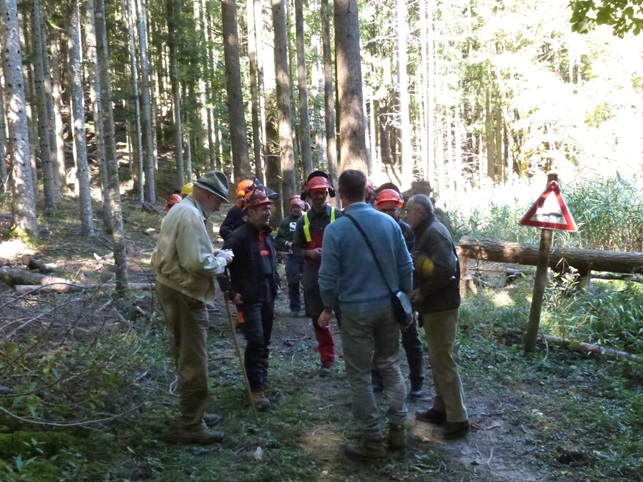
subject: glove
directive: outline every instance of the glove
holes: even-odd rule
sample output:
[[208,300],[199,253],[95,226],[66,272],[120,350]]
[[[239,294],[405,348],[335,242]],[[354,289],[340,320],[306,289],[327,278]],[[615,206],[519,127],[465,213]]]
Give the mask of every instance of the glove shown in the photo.
[[223,249],[218,252],[217,257],[221,257],[225,260],[226,264],[230,264],[232,261],[234,257],[232,250],[227,249]]

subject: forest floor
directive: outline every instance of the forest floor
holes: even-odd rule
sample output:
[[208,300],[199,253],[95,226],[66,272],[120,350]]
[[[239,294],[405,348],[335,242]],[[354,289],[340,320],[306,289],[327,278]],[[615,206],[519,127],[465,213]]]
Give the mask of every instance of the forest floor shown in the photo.
[[[0,480],[301,481],[612,481],[642,480],[643,380],[640,363],[598,359],[543,345],[535,356],[523,355],[521,336],[496,320],[475,320],[477,297],[466,299],[461,310],[474,316],[463,316],[457,349],[472,431],[460,440],[441,442],[431,425],[414,421],[414,411],[428,407],[433,390],[430,367],[426,365],[425,399],[408,401],[408,450],[372,464],[350,462],[340,453],[340,444],[356,440],[350,405],[350,391],[341,359],[341,342],[337,328],[335,338],[340,359],[327,378],[317,376],[318,356],[310,319],[290,316],[285,293],[277,300],[267,394],[274,403],[270,410],[255,417],[247,402],[233,336],[244,346],[243,337],[232,330],[220,292],[217,301],[220,310],[211,316],[208,342],[211,397],[210,410],[225,416],[219,428],[227,434],[224,443],[210,447],[183,446],[175,444],[177,396],[174,392],[174,366],[167,352],[162,317],[152,291],[135,291],[117,299],[99,286],[81,293],[17,296],[10,286],[0,284],[0,306],[3,329],[0,350],[0,476]],[[91,239],[80,238],[78,220],[68,212],[60,212],[56,220],[42,223],[41,240],[36,243],[2,242],[0,256],[3,266],[19,267],[18,256],[26,251],[54,266],[55,273],[86,284],[113,283],[110,237],[103,234]],[[142,211],[135,203],[124,203],[130,281],[154,281],[149,262],[162,217]],[[20,330],[6,331],[16,319],[21,321]],[[406,377],[408,369],[402,354],[402,370]],[[384,396],[377,395],[384,413]]]

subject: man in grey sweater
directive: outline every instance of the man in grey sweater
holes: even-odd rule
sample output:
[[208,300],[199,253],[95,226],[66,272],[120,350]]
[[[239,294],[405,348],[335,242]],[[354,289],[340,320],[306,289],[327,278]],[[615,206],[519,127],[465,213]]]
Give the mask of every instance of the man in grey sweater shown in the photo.
[[[358,443],[345,445],[343,449],[347,457],[362,460],[372,460],[386,456],[387,449],[400,450],[406,447],[404,423],[407,412],[405,402],[406,390],[399,363],[399,326],[395,320],[391,302],[391,291],[403,290],[410,293],[412,285],[412,263],[399,226],[392,217],[377,211],[369,204],[365,203],[366,176],[358,170],[347,170],[339,177],[339,191],[345,215],[325,228],[322,247],[322,261],[319,273],[319,286],[324,308],[318,320],[319,327],[327,326],[337,301],[342,312],[341,336],[346,370],[351,386],[352,410],[360,436]],[[373,359],[383,378],[384,391],[389,403],[388,415],[389,429],[386,445],[382,432],[377,405],[371,385],[371,363]],[[359,225],[369,239],[381,267],[381,273],[367,244],[354,223]]]

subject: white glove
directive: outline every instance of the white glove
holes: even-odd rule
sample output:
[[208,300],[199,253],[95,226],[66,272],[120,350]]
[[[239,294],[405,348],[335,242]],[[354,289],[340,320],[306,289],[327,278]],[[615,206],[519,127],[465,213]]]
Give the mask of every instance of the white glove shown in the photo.
[[223,258],[225,260],[226,264],[230,264],[232,261],[234,257],[232,250],[227,249],[223,249],[218,252],[216,256],[219,257]]

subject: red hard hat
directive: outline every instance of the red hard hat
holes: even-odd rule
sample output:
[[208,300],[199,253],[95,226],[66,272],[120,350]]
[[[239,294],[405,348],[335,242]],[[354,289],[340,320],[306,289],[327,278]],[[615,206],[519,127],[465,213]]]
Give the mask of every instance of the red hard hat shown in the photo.
[[258,206],[264,204],[272,204],[272,201],[264,191],[255,188],[246,194],[244,198],[244,209],[251,207]]
[[290,198],[289,202],[289,206],[293,206],[295,205],[301,207],[303,210],[305,207],[305,202],[301,200],[301,199],[300,195],[295,195]]
[[394,202],[398,203],[398,206],[401,207],[405,204],[400,193],[392,189],[383,189],[378,195],[375,202],[376,207],[379,207],[381,203],[388,202]]
[[164,211],[169,211],[172,206],[182,201],[183,198],[178,194],[173,194],[171,195],[170,195],[164,207]]

